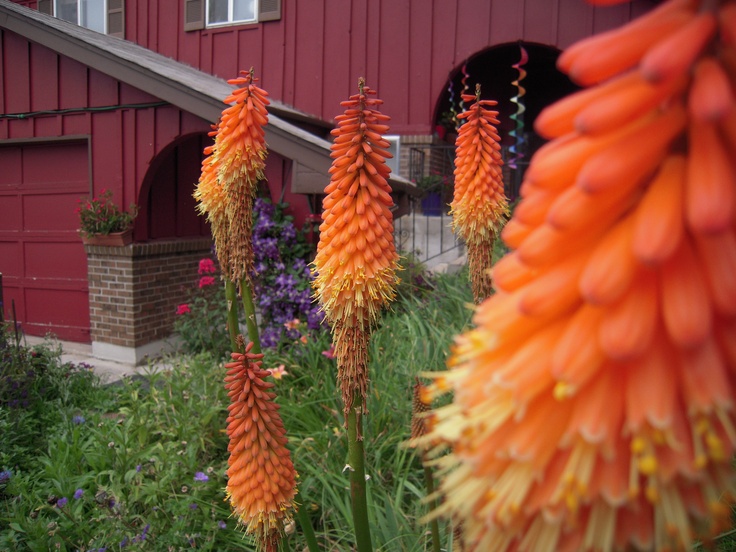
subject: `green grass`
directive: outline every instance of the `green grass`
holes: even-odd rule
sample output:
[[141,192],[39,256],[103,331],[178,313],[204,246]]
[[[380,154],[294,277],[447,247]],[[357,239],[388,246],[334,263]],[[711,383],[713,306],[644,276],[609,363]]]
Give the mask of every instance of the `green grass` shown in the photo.
[[[87,369],[60,362],[60,352],[44,348],[34,357],[29,350],[16,346],[5,332],[0,348],[3,363],[0,384],[0,471],[7,475],[0,482],[0,550],[118,550],[121,546],[131,550],[252,550],[250,539],[244,538],[224,501],[225,472],[227,464],[226,409],[223,358],[204,353],[171,358],[172,370],[105,386]],[[422,468],[413,451],[401,445],[409,438],[412,387],[416,374],[443,368],[452,338],[469,324],[471,298],[466,274],[437,278],[430,294],[403,293],[371,339],[370,393],[364,431],[369,504],[374,547],[383,551],[426,551],[426,527],[417,521],[425,512]],[[302,501],[324,550],[351,550],[353,540],[346,463],[347,447],[336,380],[336,363],[321,353],[329,348],[330,336],[324,331],[265,356],[264,368],[284,364],[288,374],[275,386],[299,479]],[[305,544],[299,528],[290,537],[291,550],[303,550]],[[444,531],[444,549],[450,549],[450,536]],[[199,472],[207,476],[207,482],[194,479]]]

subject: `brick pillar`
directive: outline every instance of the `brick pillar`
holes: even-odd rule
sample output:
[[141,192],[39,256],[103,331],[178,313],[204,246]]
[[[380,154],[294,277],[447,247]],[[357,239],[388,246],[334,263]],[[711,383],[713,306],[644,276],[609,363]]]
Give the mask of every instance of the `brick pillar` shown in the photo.
[[196,281],[199,260],[210,255],[211,240],[205,238],[133,243],[125,247],[85,246],[88,259],[88,272],[91,334],[93,354],[98,357],[135,364],[161,352],[172,332],[176,309]]

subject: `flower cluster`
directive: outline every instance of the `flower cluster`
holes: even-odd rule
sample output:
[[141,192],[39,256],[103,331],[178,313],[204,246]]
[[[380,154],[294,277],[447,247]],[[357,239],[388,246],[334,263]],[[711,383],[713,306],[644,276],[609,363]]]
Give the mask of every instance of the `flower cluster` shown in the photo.
[[211,258],[205,258],[200,260],[198,270],[198,274],[200,275],[200,279],[198,285],[200,289],[211,286],[216,282],[215,277],[211,275],[217,273],[217,268],[214,262]]
[[287,445],[286,431],[278,411],[279,405],[274,402],[276,395],[270,390],[275,384],[263,380],[272,373],[262,368],[262,354],[251,353],[253,343],[248,343],[244,353],[232,353],[232,362],[227,363],[226,387],[232,402],[228,407],[227,432],[230,439],[229,447],[227,497],[236,515],[245,527],[247,533],[254,535],[261,549],[276,550],[276,545],[285,527],[290,521],[296,493],[296,474]]
[[226,278],[232,282],[249,281],[253,271],[253,252],[251,246],[252,210],[258,182],[264,179],[265,160],[267,153],[264,127],[268,120],[267,107],[270,103],[266,92],[255,84],[258,80],[252,69],[248,72],[241,71],[242,76],[227,82],[238,87],[224,100],[229,106],[223,110],[220,120],[210,135],[215,136],[215,144],[204,149],[207,156],[202,163],[202,172],[194,195],[201,213],[206,214],[211,227],[221,268]]
[[477,308],[472,329],[458,338],[448,363],[451,369],[437,377],[432,392],[454,391],[453,404],[434,410],[426,445],[443,440],[453,451],[441,459],[443,504],[437,509],[463,524],[464,550],[690,550],[695,539],[709,540],[730,526],[736,487],[732,460],[736,447],[735,387],[736,383],[736,231],[736,105],[733,55],[736,42],[736,3],[667,1],[627,26],[582,40],[560,56],[558,66],[580,84],[593,85],[545,109],[534,122],[537,133],[552,140],[534,155],[521,189],[522,200],[501,235],[513,250],[492,271],[497,292]]
[[475,303],[479,303],[492,294],[491,280],[488,273],[492,263],[492,253],[495,238],[508,212],[507,200],[505,196],[501,170],[502,162],[500,153],[499,136],[494,125],[499,123],[497,118],[498,112],[488,108],[497,105],[496,101],[480,99],[480,85],[476,85],[476,95],[463,94],[462,99],[467,102],[473,102],[467,110],[457,117],[467,120],[460,129],[456,144],[454,197],[451,206],[453,230],[468,246],[468,265]]
[[88,237],[99,235],[106,235],[127,230],[132,224],[138,213],[138,208],[135,204],[131,204],[127,211],[123,211],[112,201],[112,190],[103,189],[98,197],[90,199],[80,198],[78,202],[79,206],[76,210],[80,220],[80,232],[83,236]]
[[174,323],[174,329],[182,340],[183,347],[186,352],[193,353],[204,351],[210,351],[220,355],[227,347],[228,338],[224,322],[226,315],[226,307],[220,291],[220,286],[215,285],[219,277],[220,272],[217,263],[210,257],[199,260],[198,273],[199,278],[191,288],[185,290],[186,302],[179,304],[176,309],[176,317]]
[[260,198],[255,201],[254,211],[253,246],[255,261],[255,291],[262,318],[261,327],[261,346],[267,348],[277,346],[284,339],[292,340],[302,337],[298,328],[289,328],[284,325],[295,319],[305,320],[308,329],[312,330],[320,328],[322,318],[311,296],[311,276],[307,259],[312,253],[310,246],[306,242],[303,232],[296,229],[290,216],[284,214],[286,204],[274,204],[268,200]]
[[391,188],[387,181],[391,170],[384,160],[392,156],[383,135],[390,129],[385,123],[390,119],[377,109],[383,103],[361,77],[359,81],[359,92],[340,104],[346,108],[344,113],[335,117],[339,124],[330,133],[335,137],[331,146],[333,162],[330,171],[330,184],[326,187],[317,253],[313,264],[316,276],[313,284],[315,295],[332,329],[345,415],[349,413],[357,396],[361,402],[361,409],[365,412],[368,381],[368,340],[382,309],[394,300],[396,294],[398,259],[393,239],[393,224]]

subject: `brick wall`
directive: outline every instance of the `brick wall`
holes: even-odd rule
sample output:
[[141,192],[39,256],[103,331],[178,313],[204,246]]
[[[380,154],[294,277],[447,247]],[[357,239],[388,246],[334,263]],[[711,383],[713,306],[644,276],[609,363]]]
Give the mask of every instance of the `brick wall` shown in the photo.
[[134,348],[165,338],[171,334],[177,306],[185,295],[197,281],[198,260],[210,254],[211,242],[208,238],[132,244],[124,247],[87,246],[91,336],[93,341]]
[[434,137],[431,135],[407,135],[405,136],[401,136],[400,151],[400,170],[399,175],[407,179],[411,178],[410,169],[410,152],[412,147],[418,147],[430,145],[434,143]]

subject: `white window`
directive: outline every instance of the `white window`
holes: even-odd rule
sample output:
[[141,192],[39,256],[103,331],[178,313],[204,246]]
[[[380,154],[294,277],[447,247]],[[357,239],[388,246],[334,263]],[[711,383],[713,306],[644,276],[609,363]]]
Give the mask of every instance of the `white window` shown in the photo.
[[257,22],[256,0],[207,0],[207,6],[206,10],[207,20],[207,26],[223,25],[227,24]]
[[106,15],[107,11],[106,0],[54,0],[54,13],[58,18],[93,30],[102,33],[106,33]]

